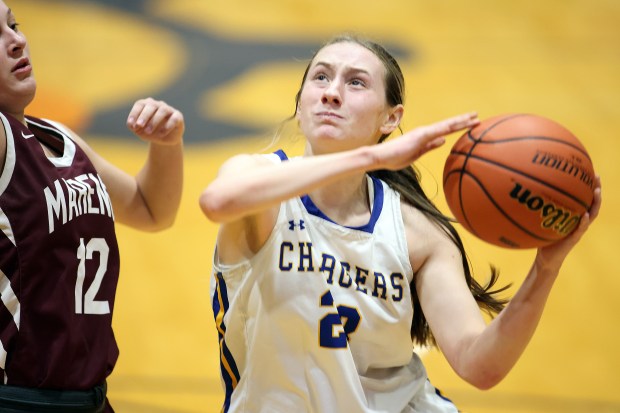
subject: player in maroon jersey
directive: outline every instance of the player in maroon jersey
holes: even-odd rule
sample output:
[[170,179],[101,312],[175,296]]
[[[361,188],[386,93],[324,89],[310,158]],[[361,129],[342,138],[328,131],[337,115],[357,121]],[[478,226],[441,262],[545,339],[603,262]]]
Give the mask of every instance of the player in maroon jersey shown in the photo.
[[61,124],[24,115],[25,109],[35,96],[36,85],[27,43],[7,5],[0,1],[0,412],[113,412],[106,398],[106,378],[114,368],[118,352],[111,325],[115,294],[119,271],[119,255],[114,226],[115,220],[139,229],[154,231],[169,227],[174,221],[180,201],[182,186],[182,143],[184,120],[181,113],[163,102],[148,98],[136,102],[128,116],[127,125],[140,138],[150,143],[148,157],[142,170],[133,178],[98,155],[80,138]]

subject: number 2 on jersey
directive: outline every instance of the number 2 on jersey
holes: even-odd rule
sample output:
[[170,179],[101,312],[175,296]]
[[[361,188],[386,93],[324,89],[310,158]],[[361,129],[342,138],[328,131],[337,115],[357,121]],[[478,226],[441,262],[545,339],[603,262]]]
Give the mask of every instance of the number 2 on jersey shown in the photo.
[[[103,278],[107,270],[109,248],[105,239],[101,238],[93,238],[85,245],[82,237],[77,252],[77,257],[79,261],[75,290],[75,310],[77,314],[96,314],[98,315],[110,313],[109,301],[96,301],[95,297],[100,289]],[[94,252],[99,252],[99,263],[93,281],[85,294],[83,294],[83,287],[86,274],[86,260],[92,260]]]
[[[319,322],[319,341],[321,347],[332,348],[346,348],[348,340],[350,335],[355,332],[361,319],[360,315],[357,309],[352,307],[341,305],[336,306],[337,313],[327,313]],[[328,291],[321,296],[320,303],[321,307],[333,307],[334,301],[330,291]]]

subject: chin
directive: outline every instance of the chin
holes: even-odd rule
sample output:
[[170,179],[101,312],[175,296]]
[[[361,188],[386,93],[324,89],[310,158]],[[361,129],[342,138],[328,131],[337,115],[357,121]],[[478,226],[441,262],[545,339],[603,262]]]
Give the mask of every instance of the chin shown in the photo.
[[34,84],[31,90],[26,91],[20,96],[19,101],[21,102],[21,106],[24,108],[26,107],[34,100],[36,92],[36,84]]
[[333,148],[335,149],[341,146],[341,142],[343,142],[343,137],[339,135],[331,134],[320,134],[322,135],[317,135],[313,137],[313,142],[326,148]]
[[342,129],[329,125],[322,125],[314,130],[312,134],[318,139],[325,140],[341,140],[345,138],[345,134]]

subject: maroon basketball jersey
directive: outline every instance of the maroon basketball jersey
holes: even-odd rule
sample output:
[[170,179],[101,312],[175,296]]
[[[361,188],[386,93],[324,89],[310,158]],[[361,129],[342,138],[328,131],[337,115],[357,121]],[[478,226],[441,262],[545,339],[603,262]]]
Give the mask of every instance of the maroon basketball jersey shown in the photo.
[[[102,382],[112,370],[118,356],[118,352],[111,325],[115,294],[119,271],[119,257],[111,202],[105,186],[85,153],[62,131],[50,123],[31,117],[27,118],[28,129],[10,115],[0,113],[0,120],[7,136],[7,153],[0,180],[0,378],[5,384],[33,387],[64,389],[87,389]],[[57,157],[47,157],[40,143],[56,150]]]

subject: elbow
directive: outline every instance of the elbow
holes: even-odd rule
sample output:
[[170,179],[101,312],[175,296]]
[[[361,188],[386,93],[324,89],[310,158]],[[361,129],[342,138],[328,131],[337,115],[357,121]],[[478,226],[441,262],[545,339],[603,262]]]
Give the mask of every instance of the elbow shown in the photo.
[[167,215],[164,217],[153,218],[148,222],[141,225],[134,225],[134,227],[138,228],[143,231],[153,233],[161,232],[165,230],[169,229],[175,224],[177,213],[173,213]]
[[481,380],[471,384],[479,390],[483,390],[483,391],[492,389],[494,387],[501,382],[501,379],[497,380],[490,378],[491,379],[487,379]]
[[474,374],[466,376],[462,376],[463,379],[471,385],[480,390],[489,390],[496,386],[503,380],[506,375],[499,372],[491,371],[483,371],[479,370]]
[[459,345],[448,349],[448,353],[445,353],[455,373],[467,383],[480,390],[490,390],[501,382],[508,374],[514,365],[514,363],[506,353],[495,351],[490,346],[487,341],[480,340],[481,335],[471,334],[461,341]]
[[168,217],[159,221],[158,221],[153,230],[153,232],[158,232],[166,230],[172,228],[176,220],[176,213]]
[[481,359],[477,358],[476,360],[470,360],[466,363],[463,359],[461,363],[456,363],[452,364],[455,372],[467,383],[480,390],[490,390],[501,382],[508,373],[506,366],[492,362],[488,359]]
[[221,192],[211,190],[209,187],[202,192],[199,198],[199,205],[203,213],[211,222],[222,223],[230,220],[229,218],[231,207],[231,202],[224,197]]

